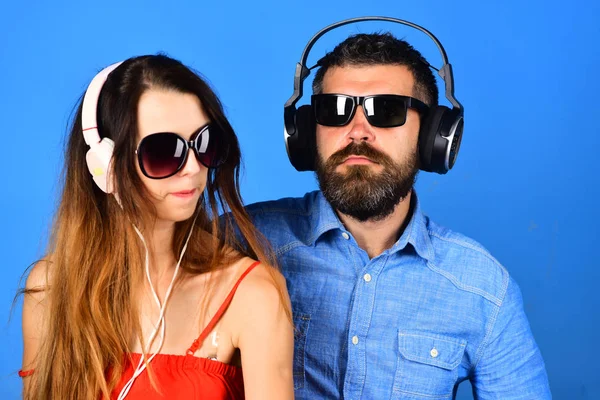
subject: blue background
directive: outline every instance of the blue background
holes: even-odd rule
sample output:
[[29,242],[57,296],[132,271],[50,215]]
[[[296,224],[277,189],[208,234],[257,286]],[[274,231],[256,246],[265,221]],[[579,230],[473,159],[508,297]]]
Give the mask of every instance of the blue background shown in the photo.
[[[598,255],[599,224],[597,154],[600,144],[598,119],[600,10],[598,1],[497,1],[425,2],[392,0],[271,2],[136,1],[56,2],[2,0],[0,9],[0,130],[3,177],[0,200],[0,253],[3,258],[0,273],[0,399],[18,398],[21,387],[16,373],[21,363],[20,299],[10,315],[12,302],[24,269],[43,254],[57,197],[64,137],[71,112],[90,79],[102,67],[131,56],[162,51],[201,71],[216,89],[239,136],[245,161],[242,189],[246,202],[298,195],[317,187],[312,173],[297,173],[289,164],[282,140],[282,105],[292,93],[294,67],[308,39],[322,27],[345,18],[368,15],[385,15],[410,20],[431,30],[444,45],[455,70],[456,95],[466,108],[465,135],[457,165],[447,176],[421,173],[417,186],[425,212],[438,222],[481,241],[505,266],[520,284],[532,329],[545,359],[555,399],[600,399],[599,335],[600,305],[595,289],[600,278]],[[441,65],[435,46],[421,33],[390,23],[363,23],[329,33],[313,48],[313,62],[350,33],[388,30],[411,41],[434,65]],[[472,398],[468,384],[462,384],[459,399]]]

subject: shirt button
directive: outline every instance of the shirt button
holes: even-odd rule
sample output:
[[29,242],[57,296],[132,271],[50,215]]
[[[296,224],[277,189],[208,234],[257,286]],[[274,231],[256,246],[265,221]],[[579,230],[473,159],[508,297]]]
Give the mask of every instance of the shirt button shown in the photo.
[[372,278],[370,274],[369,275],[368,273],[363,276],[363,277],[366,282],[370,282]]
[[359,340],[357,336],[353,336],[352,339],[352,343],[355,345],[357,345]]
[[349,234],[345,232],[343,232],[342,235],[343,238],[347,240],[350,238]]
[[437,349],[435,348],[433,348],[430,352],[431,357],[436,358],[439,354]]

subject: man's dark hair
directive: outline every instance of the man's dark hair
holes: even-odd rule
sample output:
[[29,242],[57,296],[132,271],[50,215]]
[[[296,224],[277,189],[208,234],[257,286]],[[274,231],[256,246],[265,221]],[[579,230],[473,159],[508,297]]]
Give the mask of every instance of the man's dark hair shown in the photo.
[[318,62],[319,67],[313,82],[313,92],[318,95],[322,90],[323,78],[328,69],[332,67],[381,65],[405,65],[413,75],[415,80],[413,96],[431,106],[436,106],[438,102],[438,90],[435,78],[427,62],[422,55],[407,42],[396,38],[390,32],[385,33],[357,34],[349,37],[335,47],[333,51],[329,52]]

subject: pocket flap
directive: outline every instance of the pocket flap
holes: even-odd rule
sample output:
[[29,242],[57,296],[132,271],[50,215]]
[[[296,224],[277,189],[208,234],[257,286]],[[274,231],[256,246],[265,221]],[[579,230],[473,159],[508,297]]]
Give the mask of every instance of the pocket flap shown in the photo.
[[399,331],[399,353],[406,359],[412,361],[426,364],[450,370],[456,368],[460,363],[462,359],[466,345],[466,341],[462,339],[430,333]]

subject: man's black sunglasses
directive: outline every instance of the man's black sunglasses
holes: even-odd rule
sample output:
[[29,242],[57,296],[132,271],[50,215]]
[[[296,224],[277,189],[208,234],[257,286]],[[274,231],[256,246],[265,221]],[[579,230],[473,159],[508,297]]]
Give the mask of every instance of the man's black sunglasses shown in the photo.
[[429,108],[426,104],[417,99],[406,96],[387,94],[380,94],[365,96],[352,96],[341,94],[318,94],[311,97],[311,102],[315,117],[318,124],[326,126],[338,127],[347,125],[353,118],[358,105],[362,106],[366,118],[371,125],[375,127],[388,128],[401,126],[406,122],[407,112],[409,108],[414,109],[423,115]]

